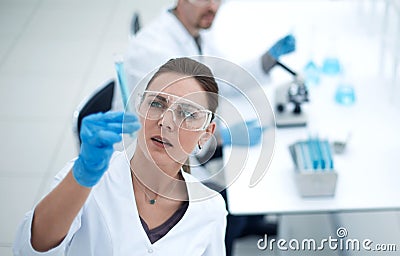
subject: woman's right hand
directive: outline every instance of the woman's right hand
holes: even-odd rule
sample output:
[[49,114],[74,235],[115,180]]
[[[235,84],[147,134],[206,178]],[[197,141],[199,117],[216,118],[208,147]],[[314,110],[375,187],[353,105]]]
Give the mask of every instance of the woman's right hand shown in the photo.
[[72,169],[73,176],[78,183],[79,184],[85,187],[92,187],[97,184],[108,167],[111,156],[114,150],[113,145],[122,140],[122,133],[132,133],[140,129],[140,124],[137,117],[133,114],[121,112],[108,112],[104,113],[99,113],[90,115],[83,118],[80,132],[81,144],[81,150],[78,159],[76,160]]

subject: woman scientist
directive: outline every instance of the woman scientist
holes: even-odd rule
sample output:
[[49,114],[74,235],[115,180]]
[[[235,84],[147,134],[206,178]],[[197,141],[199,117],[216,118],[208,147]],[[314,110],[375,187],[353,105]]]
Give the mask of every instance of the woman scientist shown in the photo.
[[[80,135],[82,140],[80,155],[75,161],[71,161],[56,177],[54,189],[40,201],[34,209],[27,213],[18,230],[14,248],[14,255],[96,255],[225,255],[224,241],[226,221],[226,211],[224,201],[220,195],[212,192],[183,169],[186,165],[189,153],[206,142],[214,132],[216,124],[212,121],[218,104],[218,87],[209,68],[200,63],[188,58],[171,59],[161,67],[150,80],[145,91],[136,97],[135,104],[139,119],[132,114],[115,112],[99,113],[84,118]],[[121,140],[121,133],[134,133],[138,134],[132,157],[123,152],[113,152],[113,144]]]

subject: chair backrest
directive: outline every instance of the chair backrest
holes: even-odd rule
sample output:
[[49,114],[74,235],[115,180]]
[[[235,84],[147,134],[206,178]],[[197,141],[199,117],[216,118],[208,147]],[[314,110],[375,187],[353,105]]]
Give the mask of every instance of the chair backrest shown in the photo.
[[138,33],[137,32],[141,29],[141,24],[139,14],[138,12],[135,12],[132,17],[131,24],[131,35],[134,36]]
[[82,101],[74,112],[73,117],[73,132],[77,137],[80,145],[81,141],[79,136],[80,132],[82,119],[86,116],[95,113],[102,112],[106,112],[111,110],[114,93],[115,81],[114,79],[111,79],[98,88],[90,95]]

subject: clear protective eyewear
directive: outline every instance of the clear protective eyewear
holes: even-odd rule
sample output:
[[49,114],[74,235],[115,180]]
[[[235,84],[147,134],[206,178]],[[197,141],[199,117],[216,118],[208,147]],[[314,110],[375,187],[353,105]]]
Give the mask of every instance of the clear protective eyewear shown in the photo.
[[192,131],[200,131],[205,130],[210,123],[213,115],[211,111],[200,105],[188,99],[167,93],[156,91],[145,90],[143,94],[138,94],[135,101],[137,113],[145,119],[154,120],[159,120],[164,117],[164,116],[167,111],[171,111],[174,123],[177,127]]
[[206,6],[212,3],[212,2],[219,5],[221,4],[222,0],[188,0],[191,4],[202,7],[202,6]]

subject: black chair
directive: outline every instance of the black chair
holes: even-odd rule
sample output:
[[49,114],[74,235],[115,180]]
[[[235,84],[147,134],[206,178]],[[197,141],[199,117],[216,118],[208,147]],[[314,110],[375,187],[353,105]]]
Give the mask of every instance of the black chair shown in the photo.
[[131,22],[131,36],[135,36],[141,28],[141,24],[139,14],[138,12],[135,12],[132,17]]
[[79,143],[79,147],[81,143],[80,135],[79,137],[80,132],[82,119],[86,116],[95,113],[102,112],[106,112],[111,110],[114,93],[115,81],[114,79],[111,79],[98,88],[90,95],[82,101],[74,112],[73,117],[73,133],[77,136]]

